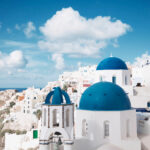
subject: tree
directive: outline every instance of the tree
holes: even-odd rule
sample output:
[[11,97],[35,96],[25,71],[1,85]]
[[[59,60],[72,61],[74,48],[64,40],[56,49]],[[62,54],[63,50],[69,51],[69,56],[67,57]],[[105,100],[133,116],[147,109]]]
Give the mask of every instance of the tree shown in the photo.
[[9,114],[10,114],[10,109],[8,108],[7,107],[4,111],[4,113]]
[[10,102],[10,106],[11,108],[17,103],[14,102]]
[[68,84],[64,84],[63,86],[63,90],[66,91],[67,91],[68,87]]
[[40,110],[38,110],[35,112],[34,113],[38,119],[39,120],[40,120],[42,113],[42,111]]

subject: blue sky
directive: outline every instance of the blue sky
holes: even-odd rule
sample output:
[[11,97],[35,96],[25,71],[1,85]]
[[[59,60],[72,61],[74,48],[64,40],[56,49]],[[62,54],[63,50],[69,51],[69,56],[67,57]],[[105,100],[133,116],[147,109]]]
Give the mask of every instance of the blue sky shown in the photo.
[[72,71],[77,69],[79,63],[82,65],[89,65],[98,64],[103,59],[110,56],[111,52],[113,56],[119,57],[126,61],[134,62],[135,58],[150,50],[150,12],[149,8],[150,4],[150,0],[82,0],[20,0],[22,1],[14,0],[1,0],[0,3],[0,87],[28,87],[34,85],[37,87],[44,87],[47,83],[49,81],[57,80],[60,73],[64,71]]

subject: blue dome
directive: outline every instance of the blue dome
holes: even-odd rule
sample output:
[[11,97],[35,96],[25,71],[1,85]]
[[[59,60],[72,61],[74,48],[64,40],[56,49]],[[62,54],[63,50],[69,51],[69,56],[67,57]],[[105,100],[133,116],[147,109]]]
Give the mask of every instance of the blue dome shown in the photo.
[[107,58],[101,61],[98,65],[96,70],[128,70],[128,69],[124,61],[119,58],[115,57],[111,57]]
[[117,85],[110,82],[98,82],[85,90],[85,91],[82,95],[81,99],[80,100],[79,109],[85,110],[106,111],[118,111],[131,109],[131,106],[130,101],[127,95],[121,87]]
[[[45,100],[45,104],[52,105],[56,105],[67,104],[71,104],[71,103],[70,99],[68,95],[65,91],[60,89],[60,87],[55,87],[53,92],[52,90],[47,96]],[[63,96],[64,96],[66,103],[63,101]]]

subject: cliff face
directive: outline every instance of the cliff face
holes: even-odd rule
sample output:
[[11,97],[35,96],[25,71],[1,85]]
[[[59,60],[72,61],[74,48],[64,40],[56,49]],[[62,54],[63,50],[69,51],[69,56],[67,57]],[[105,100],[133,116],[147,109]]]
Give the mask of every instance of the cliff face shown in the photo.
[[4,106],[5,105],[5,101],[1,100],[0,101],[0,107]]
[[14,120],[6,121],[6,123],[4,125],[3,130],[10,129],[10,130],[14,130],[25,131],[23,130],[30,131],[34,125],[35,128],[36,126],[37,128],[38,123],[38,119],[37,118],[34,114],[29,114],[17,113],[15,114],[15,118]]
[[14,98],[17,92],[15,91],[17,90],[6,90],[4,91],[0,91],[0,107],[4,106],[6,103],[6,101],[10,101],[12,98],[13,96]]
[[5,123],[3,122],[9,114],[10,112],[10,102],[12,101],[16,101],[17,99],[16,95],[17,91],[15,90],[6,90],[4,91],[0,91],[0,150],[3,149],[4,145],[5,145],[4,141],[5,137],[3,132],[4,130]]

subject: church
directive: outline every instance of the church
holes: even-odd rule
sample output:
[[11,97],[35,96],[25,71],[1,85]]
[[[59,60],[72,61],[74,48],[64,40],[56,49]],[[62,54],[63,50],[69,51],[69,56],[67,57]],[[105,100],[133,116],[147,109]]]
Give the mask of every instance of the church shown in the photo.
[[124,61],[118,58],[114,57],[109,57],[100,62],[97,67],[97,71],[95,75],[95,83],[86,89],[81,96],[80,101],[78,108],[75,108],[74,104],[71,101],[68,94],[59,87],[55,87],[53,91],[48,94],[42,107],[42,115],[40,139],[40,150],[52,150],[56,149],[65,150],[148,150],[147,147],[150,148],[148,143],[143,143],[139,137],[137,119],[137,113],[135,108],[133,108],[128,95],[132,93],[133,89],[130,81],[131,73],[128,69]]

